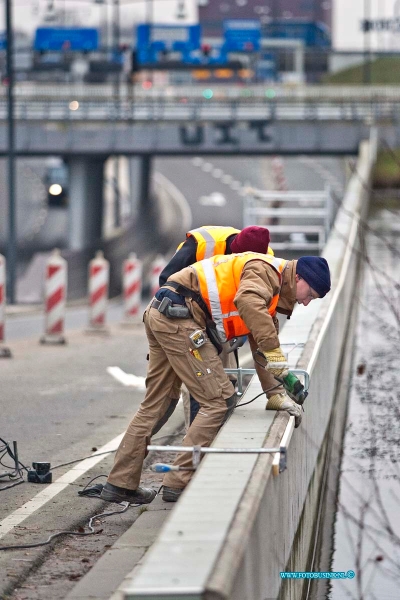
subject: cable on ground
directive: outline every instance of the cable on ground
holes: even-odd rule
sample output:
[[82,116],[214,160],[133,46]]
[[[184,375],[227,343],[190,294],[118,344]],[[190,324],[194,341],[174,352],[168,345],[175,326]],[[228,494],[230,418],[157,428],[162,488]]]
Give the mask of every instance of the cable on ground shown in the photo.
[[[95,515],[91,517],[88,524],[89,532],[61,531],[51,535],[46,541],[30,544],[17,545],[5,546],[0,546],[0,551],[25,549],[41,547],[49,544],[58,537],[65,535],[70,535],[83,537],[95,534],[97,534],[92,525],[93,520],[103,517],[107,517],[116,514],[121,514],[127,511],[130,506],[129,502],[124,502],[120,504],[123,506],[122,510],[102,513]],[[138,505],[131,505],[134,506],[140,506]]]

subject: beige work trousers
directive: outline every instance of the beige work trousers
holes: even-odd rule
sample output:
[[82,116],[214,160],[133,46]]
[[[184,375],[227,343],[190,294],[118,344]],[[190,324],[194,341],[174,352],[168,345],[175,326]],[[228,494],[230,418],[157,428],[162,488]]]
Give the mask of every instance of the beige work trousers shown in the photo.
[[[234,352],[227,352],[230,348],[230,342],[222,343],[222,351],[219,355],[219,357],[222,362],[223,367],[227,369],[233,369],[237,368],[236,358]],[[186,431],[190,425],[190,394],[188,390],[183,383],[181,391],[184,412],[185,426]],[[234,380],[238,379],[233,375],[229,375],[229,379]]]
[[[185,384],[190,392],[200,404],[200,409],[186,435],[182,445],[189,446],[195,445],[209,446],[215,437],[227,413],[227,400],[233,396],[234,392],[233,386],[226,374],[216,350],[208,338],[205,344],[198,349],[197,357],[190,344],[189,335],[200,326],[192,319],[170,319],[153,308],[147,308],[144,316],[144,320],[149,346],[149,363],[146,381],[146,395],[137,412],[129,425],[117,451],[114,464],[107,481],[114,485],[132,490],[139,486],[142,467],[147,445],[155,426],[179,399],[181,383]],[[184,488],[193,474],[189,471],[174,471],[166,474],[163,481],[164,485],[175,488]],[[192,453],[180,453],[173,464],[185,467],[192,467]]]

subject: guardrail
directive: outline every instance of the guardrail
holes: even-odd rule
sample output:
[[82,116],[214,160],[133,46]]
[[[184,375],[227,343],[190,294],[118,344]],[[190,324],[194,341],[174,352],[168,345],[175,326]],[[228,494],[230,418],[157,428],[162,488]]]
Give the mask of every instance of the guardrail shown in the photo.
[[[371,102],[400,101],[400,91],[399,86],[355,85],[312,85],[258,84],[252,85],[218,84],[164,85],[160,86],[152,85],[149,89],[137,84],[133,85],[120,83],[117,89],[114,84],[52,83],[15,82],[14,95],[16,99],[26,98],[31,100],[53,98],[69,102],[73,100],[90,99],[113,99],[117,98],[133,100],[158,100],[167,98],[172,100],[187,99],[204,99],[203,93],[206,88],[210,89],[212,93],[211,101],[242,99],[293,100],[310,100],[321,101],[326,100]],[[7,98],[7,86],[3,84],[0,88],[0,98]]]
[[317,250],[322,251],[329,233],[333,216],[333,198],[329,185],[322,192],[308,191],[295,192],[289,191],[266,191],[248,188],[243,207],[243,219],[245,227],[252,225],[266,226],[270,231],[274,240],[273,246],[276,251],[283,250]]
[[[114,121],[135,122],[157,122],[161,121],[174,122],[232,122],[249,121],[253,122],[290,121],[351,121],[373,123],[381,121],[397,122],[400,117],[400,99],[376,101],[369,100],[321,99],[265,99],[249,98],[210,100],[195,98],[152,98],[140,99],[118,98],[62,100],[50,96],[46,98],[16,98],[14,107],[15,119],[19,121],[94,122]],[[7,120],[7,104],[5,99],[0,99],[0,120]]]
[[[283,588],[280,571],[306,571],[318,499],[320,470],[318,463],[335,397],[335,388],[353,295],[358,266],[359,232],[359,219],[365,217],[368,206],[367,199],[371,168],[375,158],[376,140],[361,145],[356,174],[351,180],[323,255],[328,259],[332,275],[332,292],[321,302],[316,302],[306,308],[298,307],[280,335],[282,344],[296,341],[297,346],[289,355],[290,366],[304,368],[311,376],[311,386],[301,427],[293,433],[288,450],[288,469],[282,474],[274,478],[272,456],[211,456],[205,458],[187,489],[170,515],[158,539],[146,556],[142,566],[123,587],[125,600],[156,600],[185,597],[194,600],[262,600],[266,598],[302,598],[302,580],[286,580]],[[283,413],[265,412],[262,398],[241,409],[237,409],[216,438],[214,447],[278,447],[290,425],[290,417]],[[261,391],[259,383],[253,379],[246,394],[249,399]],[[301,524],[301,536],[296,534]]]

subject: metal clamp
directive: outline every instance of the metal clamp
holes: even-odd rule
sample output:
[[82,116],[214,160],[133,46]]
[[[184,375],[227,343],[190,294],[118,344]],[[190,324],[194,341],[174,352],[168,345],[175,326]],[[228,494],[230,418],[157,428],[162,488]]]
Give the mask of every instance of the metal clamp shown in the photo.
[[[243,394],[243,377],[246,375],[256,375],[256,369],[236,368],[238,369],[224,369],[225,373],[235,375],[236,375],[237,379],[238,392],[240,395]],[[272,363],[274,368],[278,366],[282,366],[288,368],[289,371],[297,376],[301,375],[304,379],[304,391],[308,393],[310,382],[310,377],[307,371],[303,369],[291,368],[285,363]]]
[[[147,445],[147,451],[168,452],[178,452],[176,453],[188,452],[192,452],[192,459],[193,469],[186,468],[183,470],[196,470],[200,462],[201,454],[273,454],[279,457],[279,472],[284,471],[287,467],[287,448],[283,445],[273,448],[221,448],[194,446],[165,446]],[[162,463],[157,463],[150,468],[158,472],[165,472],[184,469]]]

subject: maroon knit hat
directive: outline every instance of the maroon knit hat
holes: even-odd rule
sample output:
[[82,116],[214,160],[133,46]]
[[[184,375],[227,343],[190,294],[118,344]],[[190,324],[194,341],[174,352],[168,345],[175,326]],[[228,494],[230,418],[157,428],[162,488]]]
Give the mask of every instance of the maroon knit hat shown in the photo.
[[239,253],[249,251],[266,254],[270,240],[270,234],[268,229],[264,227],[254,226],[250,226],[245,228],[235,237],[230,246],[233,253]]

